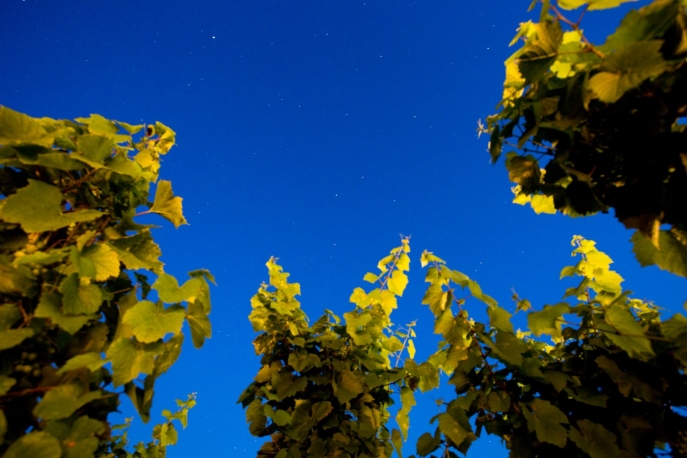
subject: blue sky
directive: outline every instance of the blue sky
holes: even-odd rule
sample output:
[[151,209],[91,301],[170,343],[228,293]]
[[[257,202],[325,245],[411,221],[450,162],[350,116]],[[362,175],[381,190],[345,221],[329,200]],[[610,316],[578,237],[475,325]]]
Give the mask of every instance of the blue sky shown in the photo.
[[[418,319],[418,360],[436,349],[430,312],[420,302],[425,287],[418,257],[425,247],[476,280],[507,309],[512,310],[511,287],[538,307],[559,301],[567,283],[557,280],[561,267],[571,264],[569,239],[576,233],[594,240],[612,259],[636,297],[650,299],[671,310],[681,309],[685,282],[654,268],[641,269],[632,258],[630,236],[610,214],[576,220],[559,216],[540,216],[512,203],[504,164],[490,165],[486,138],[476,138],[477,120],[493,112],[501,94],[504,60],[515,50],[507,47],[520,22],[528,19],[529,0],[488,2],[439,1],[429,2],[359,0],[165,1],[51,2],[44,0],[5,0],[2,5],[0,103],[36,117],[74,118],[94,113],[131,123],[160,121],[177,131],[177,145],[164,159],[161,178],[172,180],[175,192],[184,197],[184,212],[190,224],[175,231],[168,223],[145,217],[164,226],[156,232],[167,271],[182,278],[189,269],[209,268],[219,283],[213,290],[213,338],[198,352],[188,342],[176,367],[157,382],[151,425],[175,399],[196,391],[199,400],[176,447],[168,449],[168,456],[254,456],[263,440],[249,435],[241,408],[234,403],[260,367],[251,344],[254,335],[247,319],[250,298],[267,275],[264,264],[273,254],[301,285],[303,309],[315,320],[326,307],[340,314],[350,309],[349,294],[388,251],[399,244],[399,233],[412,234],[411,283],[392,319],[399,324]],[[415,452],[414,439],[429,428],[426,420],[437,411],[433,400],[451,392],[427,393],[411,419],[411,437],[405,453]],[[619,22],[618,13],[589,13],[583,24],[591,37],[600,38]],[[484,435],[470,455],[506,456],[496,439]],[[133,438],[149,438],[149,430],[136,418]],[[133,408],[123,396],[122,412],[131,417]],[[472,315],[484,319],[483,306],[475,303]]]

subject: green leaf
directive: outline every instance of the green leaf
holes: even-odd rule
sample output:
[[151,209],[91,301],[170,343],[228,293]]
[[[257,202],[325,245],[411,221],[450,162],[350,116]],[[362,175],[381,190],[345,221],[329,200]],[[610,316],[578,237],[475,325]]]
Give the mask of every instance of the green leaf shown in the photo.
[[115,386],[120,386],[136,378],[140,373],[149,374],[153,373],[155,358],[163,349],[162,344],[151,344],[147,345],[136,342],[128,338],[119,338],[112,343],[107,352],[107,357],[112,363],[113,379]]
[[679,313],[677,313],[669,319],[663,322],[661,328],[661,332],[664,336],[674,340],[681,336],[683,334],[687,334],[687,318]]
[[179,288],[177,279],[173,276],[165,273],[160,275],[152,286],[158,293],[160,300],[166,303],[176,303],[184,301],[192,302],[200,293],[201,286],[203,283],[203,278],[195,277],[188,280]]
[[364,379],[358,375],[348,370],[339,371],[336,377],[336,383],[334,391],[334,394],[341,403],[346,403],[363,393]]
[[[628,353],[631,357],[646,360],[654,355],[650,340],[645,335],[643,327],[637,322],[629,310],[624,309],[619,305],[611,305],[604,308],[604,323],[597,323],[597,329],[605,331],[605,336]],[[606,324],[610,326],[602,326]]]
[[0,441],[4,442],[6,431],[7,433],[7,425],[8,427],[6,416],[5,417],[4,411],[0,410]]
[[398,296],[402,296],[406,286],[408,283],[408,278],[406,274],[399,270],[394,270],[391,276],[388,280],[388,287],[389,291],[390,291]]
[[561,425],[568,424],[568,420],[564,413],[548,401],[540,399],[534,399],[527,408],[523,408],[522,412],[526,419],[530,431],[536,433],[537,439],[541,442],[546,442],[557,446],[563,448],[567,441],[567,430]]
[[562,42],[563,35],[561,27],[558,21],[547,21],[538,23],[533,26],[535,33],[528,38],[522,51],[516,59],[519,71],[525,79],[527,84],[539,81],[549,68],[556,60],[558,49]]
[[103,396],[100,391],[93,391],[84,393],[80,385],[76,383],[67,383],[69,384],[58,385],[47,392],[33,410],[33,414],[37,417],[46,420],[54,420],[68,417],[84,405]]
[[76,222],[91,221],[103,215],[100,211],[90,209],[72,212],[63,213],[61,207],[63,196],[58,188],[40,181],[29,179],[29,184],[5,199],[4,204],[0,210],[0,217],[6,221],[20,224],[26,232],[39,232],[52,231],[69,225]]
[[540,194],[536,194],[531,197],[530,205],[533,210],[536,214],[556,214],[557,211],[555,206],[553,197]]
[[62,455],[62,449],[58,440],[50,434],[42,431],[34,431],[22,436],[11,444],[3,456],[3,458],[26,458],[30,457],[53,458],[60,458]]
[[79,137],[78,152],[80,153],[86,158],[98,164],[104,164],[105,160],[111,157],[113,153],[114,143],[113,139],[105,137],[101,135],[92,135],[86,134]]
[[588,80],[588,86],[599,100],[608,103],[614,103],[618,100],[628,91],[637,87],[646,79],[660,75],[666,70],[667,64],[659,51],[663,43],[661,39],[651,41],[643,41],[631,43],[617,50],[607,57],[603,65],[605,70],[594,75]]
[[622,456],[621,452],[616,443],[617,439],[615,435],[602,426],[586,419],[581,419],[576,422],[579,429],[571,427],[569,433],[570,438],[578,447],[592,458],[618,458]]
[[422,304],[427,305],[435,316],[439,316],[446,308],[449,302],[449,293],[443,290],[440,285],[432,284],[428,288],[422,300]]
[[19,321],[22,317],[21,311],[19,307],[13,304],[2,304],[0,307],[0,331],[8,330]]
[[90,353],[81,354],[73,357],[66,362],[57,372],[58,374],[62,374],[66,372],[86,367],[92,372],[98,369],[108,362],[106,360],[102,359],[99,353],[95,352],[88,352]]
[[0,375],[0,396],[1,396],[5,394],[16,384],[17,380],[13,378],[4,375]]
[[161,426],[160,437],[160,446],[163,447],[176,444],[178,439],[178,434],[173,424],[171,423],[166,423]]
[[448,413],[443,413],[438,415],[439,429],[445,436],[451,439],[457,448],[468,436],[468,433],[453,416]]
[[436,318],[434,326],[434,334],[441,334],[445,339],[452,330],[455,324],[455,319],[452,312],[450,308],[447,308]]
[[159,214],[174,224],[175,228],[177,228],[181,225],[188,224],[182,213],[182,198],[177,196],[173,196],[171,181],[160,180],[157,185],[154,203],[150,210],[150,212]]
[[558,0],[557,4],[563,9],[568,10],[572,10],[584,5],[588,5],[588,10],[600,10],[613,8],[618,6],[624,3],[630,2],[636,0]]
[[139,132],[144,126],[143,124],[137,125],[132,125],[124,122],[118,121],[114,121],[117,125],[124,129],[131,135],[133,135]]
[[83,252],[83,256],[92,262],[95,269],[94,281],[104,281],[112,277],[117,277],[120,272],[120,262],[116,252],[106,245],[102,243],[98,243],[86,248]]
[[31,143],[48,147],[52,145],[54,137],[48,134],[40,121],[25,114],[15,111],[0,105],[0,145]]
[[687,277],[687,247],[676,237],[669,231],[660,231],[658,235],[658,241],[659,249],[656,248],[652,242],[638,231],[632,236],[631,241],[634,245],[633,250],[638,261],[644,267],[651,265],[657,265],[660,269],[665,270],[683,277]]
[[417,442],[416,450],[418,455],[425,456],[430,454],[440,446],[441,442],[440,436],[438,434],[434,436],[428,433],[423,433],[420,437]]
[[401,403],[401,407],[397,414],[396,419],[404,440],[407,440],[409,427],[409,414],[412,407],[416,405],[416,403],[413,391],[407,386],[403,386],[400,393]]
[[185,310],[182,306],[175,305],[165,308],[161,302],[157,304],[149,301],[140,301],[125,313],[122,322],[130,326],[135,336],[139,342],[148,343],[154,342],[162,338],[169,333],[176,334],[180,332],[185,315]]
[[403,458],[402,451],[403,440],[401,436],[401,434],[398,430],[394,428],[392,431],[391,441],[397,454],[399,458]]
[[0,351],[8,349],[14,347],[18,345],[26,339],[34,335],[34,330],[31,328],[23,328],[19,329],[12,329],[4,331],[0,331]]
[[528,315],[528,325],[531,332],[536,336],[540,336],[543,334],[548,334],[555,338],[561,338],[561,319],[562,315],[570,312],[570,306],[566,303],[559,303],[555,305],[545,305],[542,311],[536,312],[530,312]]
[[91,114],[91,116],[87,118],[76,118],[75,121],[87,125],[89,133],[103,135],[113,139],[119,130],[116,124],[100,115],[96,114]]
[[163,349],[161,353],[155,361],[155,366],[154,375],[159,376],[166,372],[177,360],[181,352],[184,339],[184,333],[179,333],[170,338],[169,340],[163,343]]
[[203,304],[199,301],[195,301],[190,303],[188,308],[188,312],[185,317],[190,327],[193,343],[195,348],[200,348],[203,346],[205,338],[211,338],[212,332],[211,324],[207,314],[206,313]]
[[104,299],[102,291],[98,285],[90,283],[82,283],[79,279],[79,275],[75,273],[63,279],[58,290],[63,294],[62,308],[64,313],[69,315],[92,314],[97,313]]
[[495,342],[493,342],[485,335],[479,335],[480,339],[488,346],[492,349],[494,357],[514,366],[520,366],[522,363],[522,354],[529,350],[529,347],[512,333],[504,332],[500,332],[496,334]]
[[410,359],[414,359],[414,357],[416,353],[416,349],[414,343],[415,342],[411,339],[408,339],[407,346],[408,356],[409,354]]
[[154,390],[154,385],[156,377],[154,375],[150,375],[145,378],[142,389],[132,382],[127,382],[125,385],[125,392],[130,399],[136,410],[145,424],[150,420],[150,411],[152,406],[152,402]]
[[488,400],[489,408],[494,412],[509,412],[511,405],[511,399],[507,392],[501,391],[492,391],[488,396]]
[[39,265],[46,266],[62,260],[67,256],[68,251],[56,249],[58,250],[50,250],[49,252],[39,251],[15,259],[13,263],[14,266],[27,265]]
[[307,377],[296,377],[285,371],[273,374],[272,379],[272,384],[276,392],[277,397],[281,400],[294,396],[299,392],[305,389],[308,381]]
[[62,299],[58,293],[54,293],[44,292],[35,311],[34,316],[38,318],[48,318],[51,322],[73,335],[85,325],[89,321],[98,319],[98,315],[77,315],[73,316],[64,314],[61,309],[62,303]]
[[373,283],[373,284],[378,281],[379,277],[369,272],[365,274],[365,275],[363,278],[364,281],[371,283]]
[[333,408],[332,404],[328,401],[324,401],[316,403],[312,406],[312,413],[311,417],[312,421],[318,422],[322,420],[326,417],[332,412]]
[[487,312],[492,326],[497,329],[501,331],[508,332],[512,333],[514,331],[512,323],[510,322],[511,314],[501,307],[496,306],[494,307],[488,307]]
[[246,420],[249,425],[249,430],[252,435],[256,436],[260,436],[265,429],[267,421],[267,418],[263,410],[262,403],[260,399],[255,399],[248,407],[246,411]]

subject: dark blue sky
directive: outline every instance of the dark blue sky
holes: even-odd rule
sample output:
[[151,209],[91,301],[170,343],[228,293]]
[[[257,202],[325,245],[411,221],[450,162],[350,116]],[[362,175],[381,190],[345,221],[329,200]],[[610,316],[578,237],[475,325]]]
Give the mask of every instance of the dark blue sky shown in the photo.
[[[184,197],[184,212],[191,225],[176,230],[162,221],[156,237],[163,250],[167,271],[182,278],[188,270],[204,267],[214,272],[219,286],[213,289],[213,337],[200,352],[187,345],[174,369],[158,381],[152,418],[156,422],[163,408],[173,409],[173,400],[197,391],[199,405],[190,412],[189,426],[167,456],[254,456],[263,440],[250,437],[237,398],[261,366],[250,345],[254,336],[247,318],[250,298],[267,275],[264,264],[273,254],[302,286],[304,310],[315,320],[325,307],[341,313],[350,309],[349,294],[399,240],[399,233],[412,234],[411,284],[392,319],[399,324],[418,319],[418,360],[436,349],[430,312],[420,305],[424,285],[418,257],[426,247],[482,284],[483,289],[512,311],[511,287],[538,307],[559,301],[567,283],[557,280],[561,268],[572,263],[569,240],[576,233],[592,239],[616,261],[615,267],[627,280],[624,287],[673,311],[681,307],[685,282],[655,269],[640,269],[630,252],[629,233],[610,215],[575,220],[559,216],[540,216],[512,203],[504,164],[490,165],[486,139],[476,139],[477,120],[493,112],[501,94],[504,60],[515,50],[507,47],[519,23],[528,19],[529,0],[489,2],[442,1],[428,2],[362,0],[318,1],[75,1],[3,0],[0,33],[0,103],[36,117],[74,118],[94,113],[130,123],[162,121],[177,132],[177,145],[164,160],[161,177],[172,180],[175,192]],[[437,412],[433,400],[449,392],[427,394],[412,420],[406,455],[415,451],[415,438],[428,429],[427,418]],[[601,37],[618,23],[618,14],[589,14],[583,23],[593,38]],[[486,436],[474,446],[474,455],[505,456],[496,439]],[[131,435],[138,440],[149,437],[149,431],[136,427]],[[483,305],[473,304],[472,315],[484,319]],[[122,412],[132,416],[131,404],[123,397]]]

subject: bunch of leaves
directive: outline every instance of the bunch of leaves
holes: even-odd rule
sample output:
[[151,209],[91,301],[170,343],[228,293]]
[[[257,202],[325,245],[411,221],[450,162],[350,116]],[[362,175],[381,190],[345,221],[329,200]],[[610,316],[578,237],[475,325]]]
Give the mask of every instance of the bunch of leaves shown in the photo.
[[[258,457],[390,457],[394,447],[399,451],[409,428],[409,412],[415,403],[414,389],[428,389],[438,384],[438,377],[428,364],[420,365],[413,362],[414,352],[412,323],[402,330],[394,332],[390,317],[408,282],[406,272],[409,268],[409,238],[404,238],[401,246],[394,249],[378,263],[379,274],[367,273],[363,279],[378,286],[369,292],[357,287],[349,298],[356,308],[344,314],[344,322],[329,310],[311,326],[296,297],[300,292],[300,284],[287,282],[288,276],[273,258],[268,261],[269,285],[263,284],[251,301],[252,311],[249,317],[255,331],[260,333],[253,343],[262,365],[255,378],[239,398],[244,407],[250,432],[257,436],[271,436],[258,453]],[[402,402],[396,416],[398,428],[390,431],[387,425],[394,396]],[[396,367],[405,350],[409,355],[404,368]]]
[[[684,374],[687,355],[687,320],[681,313],[661,323],[657,306],[631,297],[629,292],[621,289],[622,277],[610,269],[611,259],[596,248],[594,242],[577,236],[573,238],[574,255],[580,257],[579,263],[562,269],[561,278],[572,276],[582,277],[579,284],[566,290],[563,301],[527,313],[528,331],[514,330],[509,312],[483,293],[477,283],[459,272],[450,270],[442,260],[427,252],[423,254],[422,263],[430,265],[425,279],[430,285],[424,301],[435,316],[435,332],[442,336],[438,351],[428,359],[433,366],[450,374],[449,383],[454,385],[458,397],[446,403],[445,411],[434,418],[438,425],[434,434],[425,433],[417,443],[419,456],[426,456],[443,447],[442,456],[457,456],[454,451],[466,453],[473,441],[485,431],[500,437],[513,456],[610,457],[634,457],[655,456],[654,451],[669,445],[675,457],[686,452],[687,418],[681,414],[687,407],[687,379]],[[476,299],[486,304],[489,323],[475,322],[468,317],[467,299]],[[516,312],[529,310],[532,304],[516,296]],[[460,297],[459,290],[468,290],[468,297]]]
[[[387,332],[390,314],[406,282],[408,240],[379,263],[382,275],[366,274],[365,279],[382,285],[369,293],[357,288],[351,297],[357,309],[344,315],[344,324],[330,311],[310,327],[294,296],[300,292],[300,286],[286,282],[287,274],[271,259],[268,264],[273,292],[264,284],[252,301],[251,323],[260,334],[254,342],[256,352],[262,356],[262,368],[241,397],[252,434],[272,437],[258,453],[258,457],[390,457],[394,447],[400,458],[416,388],[425,391],[438,387],[441,373],[447,374],[457,396],[442,403],[442,411],[430,421],[437,424],[434,432],[421,435],[417,443],[417,456],[452,457],[467,453],[472,443],[485,432],[499,437],[515,457],[549,456],[606,458],[655,456],[655,450],[669,447],[675,457],[687,452],[687,418],[680,413],[687,409],[687,319],[680,313],[661,323],[658,306],[633,298],[621,288],[622,277],[610,268],[612,260],[590,241],[576,235],[572,242],[578,263],[563,269],[560,277],[579,277],[580,283],[565,290],[563,301],[532,312],[530,302],[515,295],[516,312],[527,312],[528,331],[514,330],[511,313],[482,291],[478,283],[459,271],[449,269],[444,261],[427,250],[420,257],[429,285],[422,301],[434,316],[434,332],[441,337],[437,351],[424,362],[414,362],[411,347],[403,368],[390,366],[394,352],[403,349],[403,344]],[[487,305],[488,324],[470,319],[468,309],[475,300]],[[401,405],[396,418],[400,430],[389,432],[387,407],[400,398]]]
[[[205,270],[192,271],[188,280],[180,287],[176,278],[164,272],[160,249],[151,236],[151,226],[134,222],[135,216],[156,212],[177,226],[187,223],[182,214],[181,198],[173,195],[170,181],[158,180],[160,158],[175,144],[175,132],[158,122],[154,125],[132,125],[94,115],[73,121],[31,117],[0,106],[0,312],[0,452],[1,456],[87,457],[111,437],[108,415],[117,410],[120,394],[128,395],[144,421],[149,419],[155,380],[167,371],[179,357],[184,339],[183,322],[188,321],[194,345],[199,348],[210,334],[210,301],[208,281],[214,278]],[[154,201],[148,202],[150,185],[156,183]],[[157,278],[150,284],[150,274]]]
[[[592,44],[583,31],[582,20],[586,12],[616,7],[630,0],[543,0],[539,22],[523,22],[511,44],[523,44],[507,61],[503,96],[497,113],[487,118],[487,126],[479,129],[490,134],[489,151],[494,162],[504,153],[510,180],[516,184],[516,202],[523,204],[530,202],[536,213],[560,211],[570,216],[587,215],[613,208],[617,218],[625,227],[638,229],[632,239],[636,256],[642,265],[656,265],[679,275],[687,276],[687,181],[686,125],[683,121],[687,111],[687,4],[680,0],[656,0],[626,15],[617,29],[602,44]],[[567,18],[562,10],[580,10],[577,20]]]

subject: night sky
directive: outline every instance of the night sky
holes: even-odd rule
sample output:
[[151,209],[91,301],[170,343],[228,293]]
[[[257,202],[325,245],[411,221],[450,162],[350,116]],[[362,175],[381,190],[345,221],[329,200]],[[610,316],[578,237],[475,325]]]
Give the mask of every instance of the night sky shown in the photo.
[[[160,177],[172,181],[175,193],[183,196],[184,213],[191,225],[175,230],[170,223],[149,215],[140,221],[162,225],[153,235],[162,248],[166,271],[184,280],[187,271],[208,267],[219,283],[213,290],[213,336],[199,352],[193,349],[189,338],[175,367],[158,381],[150,424],[143,427],[126,397],[122,395],[122,416],[135,416],[132,440],[146,440],[162,409],[175,409],[173,400],[197,392],[198,405],[189,412],[189,425],[167,456],[254,456],[264,439],[251,437],[237,398],[261,366],[250,343],[255,336],[248,321],[249,299],[268,275],[264,264],[273,254],[302,288],[302,306],[313,321],[328,307],[339,314],[354,308],[347,300],[355,286],[371,287],[361,279],[391,248],[400,245],[399,234],[412,234],[410,284],[391,320],[400,325],[418,320],[417,359],[421,361],[437,348],[430,311],[420,303],[425,287],[418,257],[425,247],[474,279],[505,308],[513,312],[512,287],[537,308],[558,302],[571,281],[558,281],[560,269],[577,262],[570,257],[572,235],[579,234],[596,241],[626,280],[623,287],[674,312],[685,301],[684,281],[655,268],[640,269],[631,252],[630,233],[611,214],[579,219],[541,215],[514,204],[504,164],[490,165],[486,138],[477,139],[477,122],[493,112],[502,92],[503,62],[515,49],[507,47],[520,22],[527,20],[530,0],[488,2],[343,0],[107,1],[2,0],[0,36],[0,104],[36,117],[75,118],[95,113],[132,124],[162,122],[177,131],[177,145],[164,160]],[[431,430],[427,420],[438,412],[434,400],[452,396],[448,390],[426,393],[411,415],[411,435],[404,454],[414,453],[417,436]],[[620,22],[618,13],[589,13],[583,23],[592,39],[600,39]],[[507,456],[497,439],[484,434],[471,450],[470,456]],[[467,303],[472,317],[485,320],[484,305]]]

